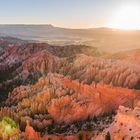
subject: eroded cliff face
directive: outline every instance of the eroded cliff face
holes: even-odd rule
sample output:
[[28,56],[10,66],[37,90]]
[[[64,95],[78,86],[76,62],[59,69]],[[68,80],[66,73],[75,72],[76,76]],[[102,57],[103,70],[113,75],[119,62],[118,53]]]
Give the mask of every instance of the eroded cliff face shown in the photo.
[[[70,45],[72,46],[50,46],[49,44],[41,43],[25,43],[20,44],[14,43],[6,43],[4,49],[0,51],[0,94],[1,106],[6,107],[1,109],[1,116],[7,115],[18,120],[21,130],[24,131],[26,126],[26,120],[29,120],[31,126],[34,130],[39,132],[46,137],[50,134],[55,134],[57,133],[65,135],[72,135],[73,140],[78,139],[78,134],[82,131],[91,133],[84,139],[105,139],[106,134],[109,130],[112,139],[117,140],[125,138],[129,139],[138,137],[139,133],[137,133],[139,123],[138,119],[139,115],[138,113],[139,107],[136,106],[140,99],[140,64],[132,58],[139,59],[138,50],[135,56],[134,51],[130,52],[128,56],[122,58],[123,53],[124,53],[124,57],[129,52],[125,52],[112,55],[108,54],[109,55],[100,52],[95,48],[80,45],[78,46]],[[118,108],[119,109],[114,121],[114,115]],[[95,135],[99,133],[99,136]],[[64,140],[67,137],[63,137]]]
[[120,106],[117,112],[117,114],[113,123],[111,124],[109,128],[105,129],[103,133],[95,138],[91,138],[94,140],[94,139],[97,140],[104,140],[107,133],[108,132],[110,133],[111,139],[112,140],[123,140],[121,139],[129,140],[133,139],[138,140],[140,137],[140,130],[139,132],[140,126],[140,102],[138,102],[138,104],[133,108],[135,109],[127,108],[129,107]]

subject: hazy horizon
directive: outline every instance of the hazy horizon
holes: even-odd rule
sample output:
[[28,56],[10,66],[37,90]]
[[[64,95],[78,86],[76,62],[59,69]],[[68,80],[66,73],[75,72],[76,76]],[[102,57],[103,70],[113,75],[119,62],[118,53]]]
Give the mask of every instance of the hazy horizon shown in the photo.
[[138,29],[122,29],[118,27],[119,28],[115,27],[117,28],[113,27],[104,26],[92,27],[84,27],[80,28],[76,27],[78,28],[74,27],[76,28],[72,27],[64,27],[58,26],[51,24],[43,23],[45,24],[39,24],[27,23],[29,24],[25,23],[17,24],[15,23],[11,24],[13,23],[9,24],[8,23],[2,24],[0,22],[0,26],[49,26],[49,25],[56,28],[69,29],[79,30],[82,29],[80,30],[84,29],[82,30],[87,29],[110,29],[115,30],[130,31],[140,31],[139,27]]

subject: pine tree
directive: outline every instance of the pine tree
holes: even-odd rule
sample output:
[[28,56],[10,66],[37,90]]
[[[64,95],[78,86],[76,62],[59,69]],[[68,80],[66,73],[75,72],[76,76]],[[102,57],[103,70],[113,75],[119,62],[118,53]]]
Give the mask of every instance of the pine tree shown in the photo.
[[110,134],[109,131],[108,131],[105,137],[105,140],[111,140]]

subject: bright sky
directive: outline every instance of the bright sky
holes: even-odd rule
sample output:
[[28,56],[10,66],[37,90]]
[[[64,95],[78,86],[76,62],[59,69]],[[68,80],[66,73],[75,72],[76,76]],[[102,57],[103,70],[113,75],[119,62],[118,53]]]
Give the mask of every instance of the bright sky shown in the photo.
[[[130,28],[140,28],[140,15],[139,17],[140,9],[140,0],[0,0],[0,24],[51,24],[55,26],[63,27],[76,28],[80,28],[99,27],[108,26],[122,28],[126,28],[124,27],[126,23],[131,21],[131,24],[127,26],[128,30]],[[130,6],[133,5],[132,7]]]

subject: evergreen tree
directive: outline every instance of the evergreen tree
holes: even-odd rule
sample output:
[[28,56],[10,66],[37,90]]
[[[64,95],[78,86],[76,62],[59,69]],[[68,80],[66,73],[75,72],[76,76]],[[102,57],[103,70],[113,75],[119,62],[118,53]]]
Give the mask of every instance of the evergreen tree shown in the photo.
[[111,137],[109,131],[108,131],[105,137],[105,140],[111,140]]

